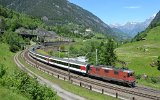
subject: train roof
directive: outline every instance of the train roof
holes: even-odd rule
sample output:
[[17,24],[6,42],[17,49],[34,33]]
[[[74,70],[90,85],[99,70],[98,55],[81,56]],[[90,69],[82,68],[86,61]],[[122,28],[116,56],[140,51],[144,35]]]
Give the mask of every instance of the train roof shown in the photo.
[[[45,55],[41,54],[40,54],[36,52],[38,54],[43,56],[46,57],[47,57],[51,59],[51,58],[54,59],[59,60],[57,61],[69,62],[74,64],[83,65],[87,65],[88,63],[87,62],[83,62],[74,60],[61,58],[50,56]],[[34,48],[38,48],[40,46],[35,46],[37,47],[32,47],[30,50],[33,52],[35,52],[33,49]]]
[[[45,55],[37,53],[39,55],[50,58],[51,60],[51,58],[54,59],[58,60],[59,61],[65,62],[69,62],[73,64],[82,65],[87,65],[88,63],[87,62],[83,62],[74,60],[61,58],[50,56]],[[91,65],[91,67],[103,68],[104,69],[111,70],[115,70],[122,71],[128,73],[133,73],[134,71],[122,68],[117,68],[113,66],[97,65],[99,66],[97,66]],[[37,45],[35,46],[30,48],[29,50],[32,50],[30,51],[35,52],[33,49],[35,48],[36,49],[40,47]]]
[[123,70],[123,72],[130,73],[134,73],[134,71],[130,70]]
[[61,58],[51,56],[50,58],[54,59],[65,62],[69,62],[74,64],[83,65],[87,65],[89,63],[85,62],[82,62],[74,60]]
[[99,65],[96,66],[92,65],[91,66],[93,67],[100,68],[108,70],[113,70],[122,71],[128,73],[133,73],[134,71],[123,68],[119,68],[112,66]]

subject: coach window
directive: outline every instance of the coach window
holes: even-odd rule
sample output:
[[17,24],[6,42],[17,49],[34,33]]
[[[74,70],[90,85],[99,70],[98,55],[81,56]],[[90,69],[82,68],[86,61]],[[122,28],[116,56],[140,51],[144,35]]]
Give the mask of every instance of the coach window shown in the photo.
[[133,76],[134,73],[128,73],[128,77]]
[[81,68],[77,65],[71,64],[71,67],[78,69],[79,69]]
[[60,64],[60,61],[57,61],[58,64]]
[[117,75],[120,73],[118,71],[114,71],[114,74]]
[[51,61],[51,62],[55,62],[52,58]]
[[105,73],[109,73],[109,70],[105,70]]

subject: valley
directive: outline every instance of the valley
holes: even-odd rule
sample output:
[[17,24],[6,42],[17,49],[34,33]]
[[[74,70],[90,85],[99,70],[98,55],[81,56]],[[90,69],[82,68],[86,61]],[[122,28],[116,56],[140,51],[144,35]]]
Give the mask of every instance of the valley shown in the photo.
[[[128,19],[121,19],[125,24],[121,24],[107,23],[96,15],[96,14],[76,4],[72,3],[68,0],[29,0],[25,1],[21,0],[0,0],[0,77],[0,90],[2,90],[0,96],[5,100],[11,99],[12,100],[20,99],[25,100],[61,100],[57,92],[46,86],[38,82],[36,78],[31,77],[26,73],[20,70],[13,61],[13,57],[20,52],[24,50],[30,50],[32,46],[38,46],[38,50],[34,50],[37,54],[34,60],[37,64],[37,59],[40,59],[42,63],[46,61],[47,66],[52,65],[52,66],[65,67],[68,72],[67,77],[70,75],[70,68],[73,67],[74,72],[84,74],[77,77],[85,77],[83,81],[88,78],[94,77],[97,82],[109,84],[118,87],[126,88],[130,91],[132,90],[138,91],[137,87],[142,87],[146,88],[146,93],[153,89],[160,90],[160,11],[153,16],[145,17],[144,21],[128,21]],[[102,93],[91,92],[92,88],[90,84],[89,89],[84,89],[83,86],[72,86],[69,80],[67,82],[57,79],[52,78],[50,75],[38,70],[25,62],[25,58],[21,57],[20,62],[29,69],[46,79],[58,84],[66,90],[79,95],[87,99],[95,100],[99,98],[103,100],[103,98],[108,98],[112,100],[119,99],[116,88],[114,90],[113,95],[107,96],[102,94],[105,90],[101,89]],[[131,15],[128,18],[133,16],[133,14],[130,10],[134,11],[142,7],[121,7]],[[108,16],[114,17],[113,14],[117,14],[113,12],[111,13],[104,10],[102,14],[106,14],[105,18],[112,21]],[[83,57],[83,62],[80,62],[76,60],[72,62],[73,59],[79,57]],[[52,56],[61,60],[54,61]],[[135,20],[140,14],[135,13],[136,17]],[[118,13],[120,17],[124,14]],[[135,99],[132,96],[128,98]],[[76,84],[82,85],[80,82]],[[128,95],[133,94],[134,93],[128,93]],[[82,66],[82,63],[87,63]],[[98,95],[96,98],[94,94]],[[80,69],[80,72],[76,71]],[[86,6],[90,7],[91,5]],[[60,65],[53,65],[58,64]]]

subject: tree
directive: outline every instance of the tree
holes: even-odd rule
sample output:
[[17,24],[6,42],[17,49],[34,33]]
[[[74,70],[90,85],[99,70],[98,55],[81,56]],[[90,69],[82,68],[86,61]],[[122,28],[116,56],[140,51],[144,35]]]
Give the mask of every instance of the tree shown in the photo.
[[99,63],[105,65],[111,65],[109,66],[114,65],[115,65],[115,63],[117,59],[115,52],[114,54],[115,45],[113,40],[109,39],[107,43],[105,44],[101,43],[101,46],[99,52]]
[[96,43],[92,41],[92,42],[89,43],[90,46],[86,47],[88,49],[88,53],[87,56],[86,56],[90,63],[91,64],[96,64],[96,58],[95,60],[96,56],[96,51],[95,53],[96,49]]
[[98,50],[98,63],[102,65],[103,65],[105,61],[104,57],[105,59],[104,51],[105,53],[105,46],[104,42],[101,42],[101,43]]
[[6,17],[7,18],[8,17],[7,10],[0,5],[0,16]]
[[158,68],[156,69],[160,70],[160,57],[159,55],[157,62],[157,64]]
[[3,17],[0,17],[0,31],[4,31],[6,27],[6,23]]
[[18,34],[11,31],[6,31],[2,36],[2,40],[5,44],[6,43],[10,45],[10,49],[13,53],[14,52],[18,51],[21,47],[22,44],[26,44],[25,43],[22,37],[18,36]]
[[63,51],[61,52],[65,51],[65,45],[60,45],[60,51]]
[[15,52],[19,50],[19,47],[16,45],[11,45],[9,49],[10,49],[10,51],[15,53]]

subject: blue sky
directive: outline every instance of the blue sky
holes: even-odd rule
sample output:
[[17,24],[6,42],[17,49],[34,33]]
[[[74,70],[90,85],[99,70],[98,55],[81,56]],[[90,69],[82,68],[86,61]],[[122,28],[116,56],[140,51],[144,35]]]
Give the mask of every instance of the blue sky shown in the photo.
[[141,22],[157,13],[160,9],[160,0],[68,0],[71,2],[78,5],[87,10],[91,12],[97,16],[103,21],[108,24],[114,24],[118,23],[121,24],[125,24],[127,22]]

